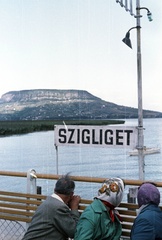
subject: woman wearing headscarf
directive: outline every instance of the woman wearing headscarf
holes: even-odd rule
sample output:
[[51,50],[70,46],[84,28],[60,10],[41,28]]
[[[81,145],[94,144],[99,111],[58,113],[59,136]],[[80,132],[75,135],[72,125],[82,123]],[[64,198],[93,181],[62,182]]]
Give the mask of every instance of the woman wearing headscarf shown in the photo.
[[77,227],[75,234],[74,240],[119,240],[121,235],[122,229],[120,221],[120,216],[115,208],[120,204],[123,197],[124,188],[124,184],[121,178],[111,178],[105,180],[98,192],[98,196],[94,198],[94,200],[84,211],[81,215]]
[[160,202],[160,193],[157,187],[152,183],[143,183],[140,187],[137,194],[137,199],[139,207],[137,215],[137,217],[134,222],[131,232],[131,240],[162,240],[162,212],[160,208],[158,206]]

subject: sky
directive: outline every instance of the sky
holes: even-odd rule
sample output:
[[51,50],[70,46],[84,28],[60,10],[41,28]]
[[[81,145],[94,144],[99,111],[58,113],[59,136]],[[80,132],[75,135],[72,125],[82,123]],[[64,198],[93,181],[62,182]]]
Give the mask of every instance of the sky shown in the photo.
[[[106,101],[115,103],[120,105],[138,108],[137,67],[137,40],[136,29],[130,30],[130,36],[132,44],[132,49],[126,46],[122,41],[127,31],[131,28],[136,26],[136,18],[129,13],[114,0],[0,0],[0,96],[10,91],[16,91],[30,89],[70,89],[85,90],[94,95]],[[146,9],[141,9],[141,30],[142,82],[142,91],[143,109],[162,111],[162,95],[161,91],[162,65],[162,0],[140,0],[140,6],[148,8],[152,14],[153,21],[148,21]],[[133,11],[135,14],[136,1],[132,0],[133,4]]]

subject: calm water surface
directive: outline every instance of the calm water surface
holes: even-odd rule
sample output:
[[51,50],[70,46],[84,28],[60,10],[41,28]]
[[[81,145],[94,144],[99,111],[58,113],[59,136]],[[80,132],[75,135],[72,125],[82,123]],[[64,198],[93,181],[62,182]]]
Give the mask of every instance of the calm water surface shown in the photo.
[[[64,174],[71,171],[71,175],[101,177],[111,177],[118,176],[125,179],[138,179],[139,172],[138,167],[138,157],[130,157],[128,153],[129,149],[105,148],[98,148],[90,147],[92,148],[82,147],[59,147],[58,152],[59,163],[58,164],[59,174]],[[39,173],[49,173],[56,174],[57,170],[56,163],[56,151],[54,145],[54,131],[49,131],[45,132],[41,132],[0,138],[0,156],[1,170],[26,172],[30,169],[34,169]],[[162,119],[144,119],[144,142],[147,147],[160,147],[162,150]],[[150,155],[145,156],[145,180],[162,181],[162,153],[158,154]],[[13,190],[23,192],[26,190],[26,179],[0,176],[2,190]],[[99,187],[92,184],[86,184],[84,187],[77,183],[76,191],[82,191],[84,195],[90,197],[96,195],[96,189]],[[53,189],[54,181],[42,180],[37,179],[37,184],[41,186],[44,194],[50,194]],[[137,126],[137,119],[133,119],[129,120],[126,120],[125,125],[133,126]]]

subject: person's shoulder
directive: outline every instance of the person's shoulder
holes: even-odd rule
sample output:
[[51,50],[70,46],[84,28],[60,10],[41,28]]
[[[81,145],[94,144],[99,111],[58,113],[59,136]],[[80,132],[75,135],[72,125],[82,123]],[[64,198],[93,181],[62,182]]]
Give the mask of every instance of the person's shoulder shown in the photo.
[[162,212],[161,210],[157,205],[153,204],[149,204],[149,205],[142,209],[142,210],[138,216],[139,220],[141,218],[148,218],[146,219],[154,218],[156,214],[157,215],[158,215],[162,217]]
[[52,204],[59,205],[64,205],[66,204],[62,201],[58,199],[51,196],[47,196],[46,200],[43,202],[48,205]]
[[159,206],[155,204],[149,203],[151,204],[149,204],[143,209],[149,212],[155,212],[153,211],[157,212],[162,213],[162,212]]
[[97,198],[96,197],[92,203],[92,205],[102,206],[103,208],[105,206],[100,199]]
[[58,199],[51,196],[48,196],[44,202],[44,204],[42,204],[42,208],[48,208],[48,209],[50,208],[52,212],[52,208],[55,212],[56,211],[60,209],[64,209],[64,211],[69,211],[69,207],[62,201]]
[[105,206],[104,205],[101,201],[102,200],[100,200],[96,198],[97,199],[93,199],[95,200],[89,205],[89,208],[92,208],[94,212],[98,212],[101,213],[103,211],[107,211]]

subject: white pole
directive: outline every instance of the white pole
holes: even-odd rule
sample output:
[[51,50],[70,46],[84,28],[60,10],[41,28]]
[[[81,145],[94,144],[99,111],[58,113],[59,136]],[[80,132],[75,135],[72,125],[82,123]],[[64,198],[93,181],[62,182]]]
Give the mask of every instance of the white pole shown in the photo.
[[[125,11],[129,10],[130,14],[136,18],[137,39],[137,78],[138,98],[138,147],[137,145],[138,152],[139,172],[139,178],[140,180],[144,180],[145,176],[144,165],[145,167],[143,150],[144,148],[144,144],[143,125],[143,115],[142,96],[142,67],[141,48],[141,33],[140,18],[142,17],[140,14],[140,9],[146,9],[148,12],[148,9],[146,8],[140,8],[140,0],[136,0],[136,16],[133,12],[133,7],[132,0],[130,0],[129,4],[129,8],[126,0],[124,8],[127,10]],[[149,21],[152,21],[151,14],[149,11],[148,14]],[[117,3],[120,3],[121,6],[123,6],[123,1],[119,0],[118,1],[116,0]]]
[[143,116],[142,97],[142,67],[141,48],[141,34],[140,17],[141,19],[140,10],[140,0],[136,0],[136,14],[137,32],[137,78],[138,96],[138,153],[139,171],[139,178],[140,180],[144,180],[144,158],[143,149],[144,145],[143,126]]
[[[58,168],[58,146],[55,144],[54,144],[56,152],[56,171],[57,175],[59,171]],[[54,124],[54,132],[56,127]],[[55,135],[55,132],[54,133]],[[55,137],[54,136],[54,138],[55,138]]]
[[59,174],[58,165],[58,146],[55,145],[56,153],[56,173]]

